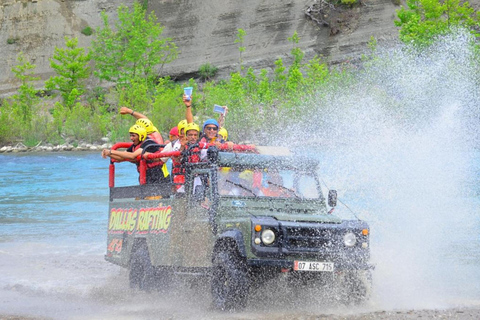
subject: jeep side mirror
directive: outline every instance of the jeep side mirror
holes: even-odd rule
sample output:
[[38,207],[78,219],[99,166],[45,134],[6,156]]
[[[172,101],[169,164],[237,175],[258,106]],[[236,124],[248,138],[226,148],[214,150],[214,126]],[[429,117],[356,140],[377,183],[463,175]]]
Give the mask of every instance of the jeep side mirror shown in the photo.
[[205,186],[203,185],[197,185],[196,187],[195,185],[194,193],[193,197],[195,201],[203,201],[205,198]]
[[331,207],[335,207],[337,204],[337,191],[335,190],[329,190],[328,195],[328,205]]

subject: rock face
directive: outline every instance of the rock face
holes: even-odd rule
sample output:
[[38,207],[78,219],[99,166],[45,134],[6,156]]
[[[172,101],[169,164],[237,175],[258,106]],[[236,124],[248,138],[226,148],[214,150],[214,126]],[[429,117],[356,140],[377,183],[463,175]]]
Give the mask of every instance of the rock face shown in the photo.
[[296,30],[300,38],[299,47],[305,51],[307,59],[320,54],[329,62],[338,62],[357,56],[366,49],[366,44],[372,35],[379,40],[389,40],[397,38],[398,31],[394,25],[395,11],[400,6],[395,6],[391,0],[368,0],[356,7],[348,10],[332,6],[330,12],[323,18],[328,24],[319,24],[306,15],[307,10],[326,2],[322,0],[316,1],[308,0],[199,0],[195,1],[181,0],[149,1],[149,9],[154,10],[162,24],[166,26],[164,34],[173,38],[182,52],[179,59],[168,65],[170,73],[177,74],[195,72],[201,64],[208,62],[218,67],[224,72],[237,70],[240,58],[239,45],[235,43],[237,29],[241,28],[247,32],[243,44],[246,48],[242,55],[243,63],[257,67],[271,67],[278,57],[286,58],[293,46],[289,39]]
[[[323,0],[244,0],[240,1],[226,0],[157,0],[148,2],[148,10],[154,10],[164,28],[164,35],[172,37],[181,51],[178,60],[165,66],[161,73],[173,75],[180,79],[187,78],[196,72],[201,65],[207,62],[219,68],[221,76],[239,68],[240,52],[235,41],[238,28],[247,31],[242,46],[247,47],[241,57],[244,65],[259,68],[272,67],[273,61],[279,57],[286,58],[293,46],[288,40],[296,30],[300,38],[299,46],[305,51],[307,59],[320,54],[329,62],[336,62],[359,56],[373,35],[378,41],[396,39],[398,31],[394,25],[395,11],[400,7],[391,2],[399,0],[362,0],[362,4],[348,10],[332,7],[313,20],[306,15],[306,9],[329,4]],[[22,52],[37,66],[36,72],[44,80],[53,74],[49,61],[56,46],[64,47],[64,36],[78,37],[80,46],[88,47],[93,37],[80,33],[86,27],[96,28],[101,25],[100,11],[104,10],[114,20],[119,2],[114,0],[0,0],[0,95],[15,91],[17,86],[11,68],[15,65],[18,53]],[[134,0],[124,0],[123,4],[130,6]],[[37,86],[42,87],[43,82],[39,82]]]
[[[115,16],[119,2],[112,0],[89,1],[85,0],[0,0],[0,58],[0,94],[4,94],[16,89],[18,85],[11,70],[12,66],[17,65],[17,56],[21,51],[36,67],[35,72],[45,80],[53,74],[49,60],[52,56],[56,46],[61,47],[65,46],[64,36],[79,38],[79,46],[90,47],[91,38],[80,32],[87,26],[94,28],[101,25],[101,18],[100,14],[104,9],[111,17]],[[124,0],[125,5],[131,5],[134,0]],[[37,85],[42,86],[43,82]]]

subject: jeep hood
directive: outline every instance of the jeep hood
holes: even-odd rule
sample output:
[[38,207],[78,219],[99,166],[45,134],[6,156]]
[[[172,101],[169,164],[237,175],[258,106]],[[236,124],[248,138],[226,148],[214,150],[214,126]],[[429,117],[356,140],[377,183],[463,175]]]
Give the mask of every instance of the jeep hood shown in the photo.
[[308,222],[329,223],[341,223],[342,219],[334,215],[326,214],[327,211],[324,202],[306,201],[272,201],[244,199],[222,199],[220,207],[227,209],[235,216],[243,215],[258,216],[265,216],[272,217],[280,221]]
[[331,215],[323,214],[314,214],[302,213],[304,214],[294,213],[279,212],[275,213],[269,212],[266,215],[270,216],[280,221],[306,222],[330,223],[340,223],[343,221],[339,217]]

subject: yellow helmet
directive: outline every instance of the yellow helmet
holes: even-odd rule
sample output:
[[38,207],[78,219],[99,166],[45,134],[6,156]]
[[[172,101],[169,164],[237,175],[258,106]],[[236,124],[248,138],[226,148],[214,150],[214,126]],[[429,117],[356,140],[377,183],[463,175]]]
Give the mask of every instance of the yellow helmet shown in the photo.
[[147,135],[146,130],[143,126],[136,124],[129,128],[129,133],[133,133],[138,134],[140,142],[144,140],[145,140]]
[[226,129],[223,127],[221,127],[218,132],[218,136],[219,135],[223,137],[223,140],[227,141],[228,137],[228,133]]
[[182,130],[183,129],[184,129],[187,124],[187,120],[185,119],[183,120],[181,120],[178,124],[177,126],[179,134],[181,134]]
[[158,130],[149,119],[145,118],[141,118],[137,120],[135,124],[143,126],[146,130],[147,134],[150,134],[154,132],[158,132]]
[[200,129],[198,125],[194,123],[189,123],[185,126],[184,130],[185,134],[185,136],[187,132],[191,130],[197,130],[195,131],[200,132]]

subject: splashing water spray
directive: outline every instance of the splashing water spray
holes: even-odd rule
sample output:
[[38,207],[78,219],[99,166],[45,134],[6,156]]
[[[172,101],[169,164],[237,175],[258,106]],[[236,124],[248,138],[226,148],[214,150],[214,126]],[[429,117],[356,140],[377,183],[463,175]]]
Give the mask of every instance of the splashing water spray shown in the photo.
[[[457,35],[442,39],[430,49],[421,53],[415,53],[403,47],[381,50],[343,86],[336,84],[321,90],[312,102],[306,103],[305,112],[310,118],[301,123],[309,131],[300,137],[295,137],[298,144],[294,148],[306,147],[311,151],[311,141],[315,144],[323,165],[321,174],[329,188],[338,190],[340,200],[353,209],[360,219],[370,222],[372,261],[376,267],[373,273],[374,288],[370,306],[375,309],[424,308],[442,308],[478,303],[480,292],[480,216],[478,208],[478,168],[480,164],[478,123],[480,100],[478,85],[478,64],[474,68],[470,37],[459,31]],[[336,209],[336,214],[354,216],[342,205]]]

